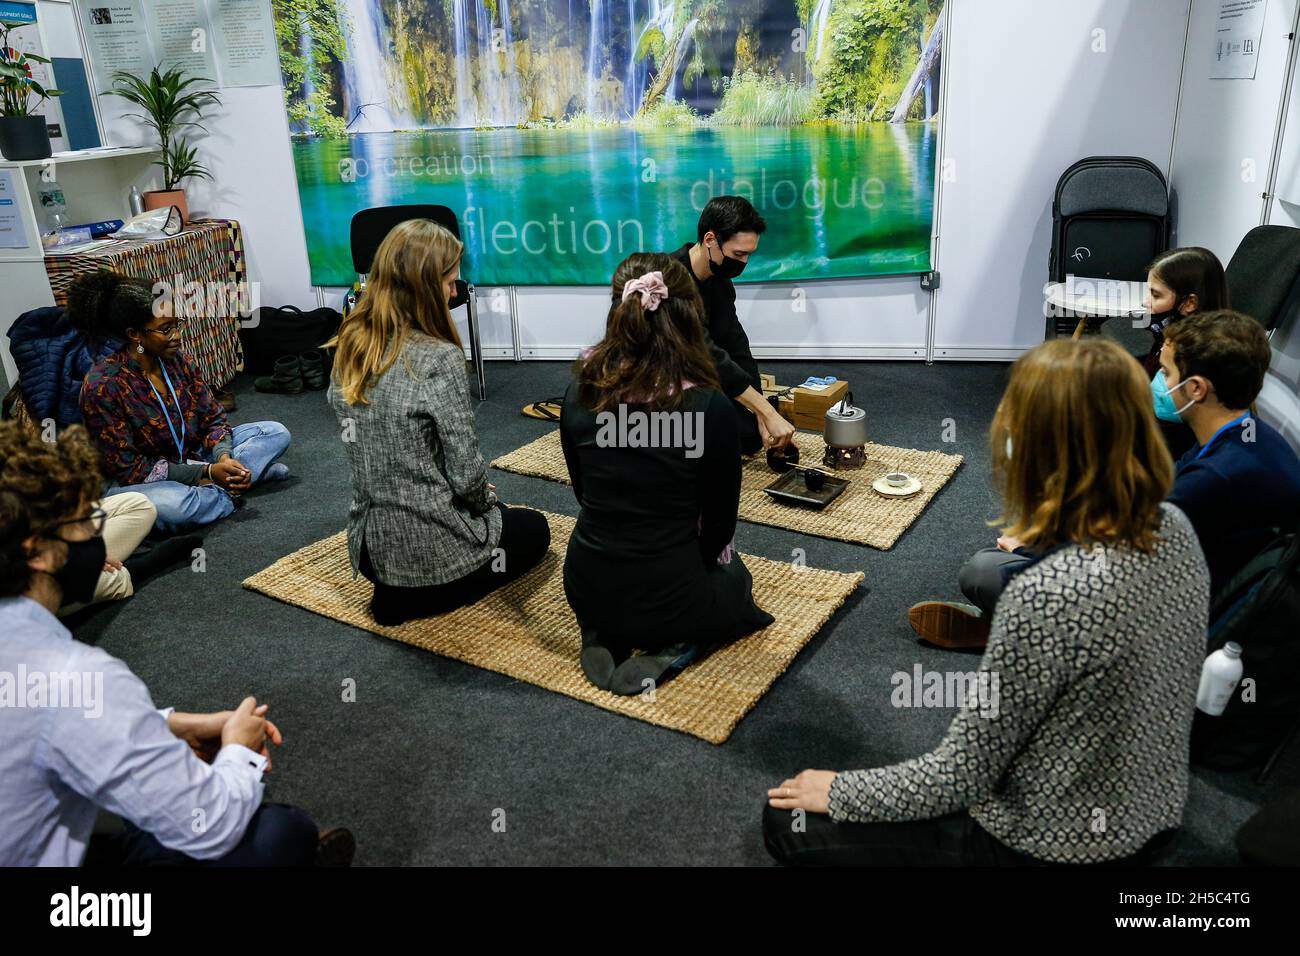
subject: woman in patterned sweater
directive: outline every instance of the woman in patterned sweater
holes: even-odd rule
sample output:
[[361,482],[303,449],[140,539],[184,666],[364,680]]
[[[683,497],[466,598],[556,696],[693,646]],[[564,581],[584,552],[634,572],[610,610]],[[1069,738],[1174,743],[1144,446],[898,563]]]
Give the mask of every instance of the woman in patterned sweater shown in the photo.
[[791,864],[1004,864],[1134,862],[1146,860],[1180,822],[1187,794],[1189,736],[1206,636],[1210,578],[1191,524],[1176,507],[1161,503],[1172,486],[1173,464],[1157,430],[1143,370],[1113,342],[1098,340],[1046,342],[1018,360],[991,429],[995,481],[1004,495],[1003,533],[1028,542],[1041,557],[1011,580],[994,612],[988,646],[961,708],[938,747],[925,755],[881,768],[841,772],[808,770],[770,790],[763,824],[767,846],[777,860]]
[[84,422],[100,454],[108,493],[137,492],[146,496],[157,508],[156,528],[175,535],[216,521],[234,512],[243,494],[260,481],[288,478],[288,467],[277,461],[290,445],[290,433],[281,423],[267,421],[230,426],[222,406],[181,349],[180,323],[166,298],[156,297],[149,282],[102,271],[80,278],[69,291],[68,318],[71,324],[94,341],[117,340],[122,347],[102,359],[88,371],[79,399]]

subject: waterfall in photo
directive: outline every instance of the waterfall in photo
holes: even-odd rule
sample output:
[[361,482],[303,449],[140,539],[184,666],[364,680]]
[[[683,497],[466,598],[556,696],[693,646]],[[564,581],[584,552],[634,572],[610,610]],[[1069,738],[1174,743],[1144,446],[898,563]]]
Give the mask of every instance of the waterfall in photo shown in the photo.
[[683,28],[677,43],[677,60],[673,75],[670,79],[666,94],[666,99],[671,100],[675,99],[677,95],[677,85],[678,77],[686,65],[688,51],[698,24],[698,18],[692,18]]
[[643,68],[637,63],[636,54],[638,37],[636,21],[636,0],[628,0],[628,33],[627,66],[625,82],[625,113],[627,117],[634,116],[640,104],[644,72]]
[[475,58],[478,68],[478,122],[483,125],[499,125],[498,113],[500,100],[500,72],[496,57],[487,55],[491,50],[491,20],[483,0],[478,0],[475,4],[475,29],[476,43]]
[[454,121],[456,127],[471,128],[477,125],[477,106],[470,69],[467,0],[453,0],[453,36],[456,71],[456,115]]
[[[306,104],[309,111],[313,111],[312,98],[316,91],[316,87],[313,80],[311,64],[314,47],[314,42],[310,32],[309,25],[304,17],[301,23],[298,51],[306,66],[303,78],[302,93],[302,101]],[[293,132],[310,132],[310,122],[302,122],[293,125]]]
[[810,23],[810,27],[813,37],[811,63],[816,63],[821,56],[824,38],[832,6],[832,0],[818,0],[817,4],[813,11]]
[[604,115],[607,111],[601,108],[603,98],[599,92],[599,88],[606,63],[604,55],[608,48],[609,34],[609,20],[605,0],[590,0],[590,23],[587,66],[586,111],[589,116]]
[[501,36],[504,58],[505,101],[502,106],[506,124],[515,125],[528,119],[523,108],[519,85],[519,75],[515,57],[513,32],[511,24],[509,0],[496,0],[502,23]]
[[307,65],[303,80],[303,100],[309,102],[316,89],[312,76],[311,65],[314,43],[308,26],[304,20],[299,42],[299,54]]
[[347,41],[348,59],[344,65],[346,116],[349,132],[391,131],[399,125],[411,125],[394,105],[385,69],[386,45],[382,37],[382,17],[377,0],[344,0],[350,28]]
[[[453,125],[462,128],[515,125],[527,119],[519,84],[509,0],[497,0],[495,6],[500,18],[500,26],[495,22],[485,0],[452,0],[452,34],[456,73],[456,111]],[[473,34],[471,39],[471,6],[473,22]]]

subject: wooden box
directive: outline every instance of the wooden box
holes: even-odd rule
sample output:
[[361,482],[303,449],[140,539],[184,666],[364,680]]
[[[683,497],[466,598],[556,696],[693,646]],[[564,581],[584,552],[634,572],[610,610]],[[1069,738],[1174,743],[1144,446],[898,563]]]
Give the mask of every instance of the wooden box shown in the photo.
[[[797,428],[820,433],[824,430],[826,410],[848,397],[849,384],[841,379],[826,389],[818,390],[795,388],[779,399],[779,413]],[[777,385],[773,375],[760,373],[765,398],[786,391],[786,387]]]

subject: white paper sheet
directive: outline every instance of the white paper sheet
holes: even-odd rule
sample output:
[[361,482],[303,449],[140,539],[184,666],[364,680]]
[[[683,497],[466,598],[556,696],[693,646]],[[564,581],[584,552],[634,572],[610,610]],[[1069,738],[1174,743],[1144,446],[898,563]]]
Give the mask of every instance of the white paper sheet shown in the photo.
[[12,169],[0,169],[0,248],[17,249],[29,249],[29,243],[22,214],[22,207],[17,191],[16,176],[22,174]]
[[78,4],[96,89],[104,92],[112,88],[114,72],[122,71],[142,76],[147,75],[155,64],[147,23],[141,0],[81,0]]
[[1216,30],[1210,78],[1254,79],[1256,72],[1266,10],[1267,0],[1221,0]]
[[150,0],[147,9],[156,57],[164,69],[179,68],[188,76],[206,78],[214,85],[217,80],[217,71],[213,53],[213,39],[204,0]]
[[214,37],[214,51],[220,61],[223,85],[227,87],[278,85],[281,79],[277,44],[269,0],[209,0]]

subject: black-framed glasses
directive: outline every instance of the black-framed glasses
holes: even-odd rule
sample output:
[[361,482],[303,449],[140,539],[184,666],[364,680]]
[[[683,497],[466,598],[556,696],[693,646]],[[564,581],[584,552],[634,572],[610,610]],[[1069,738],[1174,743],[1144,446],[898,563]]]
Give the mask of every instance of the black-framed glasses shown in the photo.
[[107,517],[106,513],[102,508],[96,507],[90,511],[89,515],[62,521],[50,526],[51,532],[66,526],[86,522],[93,522],[94,536],[102,536]]

